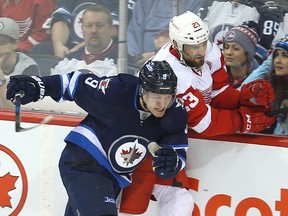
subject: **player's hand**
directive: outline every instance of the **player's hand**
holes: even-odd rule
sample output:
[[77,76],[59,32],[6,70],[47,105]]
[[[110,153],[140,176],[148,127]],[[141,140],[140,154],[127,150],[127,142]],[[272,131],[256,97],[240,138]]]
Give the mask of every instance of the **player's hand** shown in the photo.
[[258,107],[254,106],[254,107],[241,106],[238,110],[242,118],[243,124],[243,126],[241,130],[240,129],[240,133],[259,132],[267,128],[267,127],[272,125],[275,121],[275,117],[269,117],[265,115],[265,112],[270,110],[268,108],[264,109],[263,107]]
[[171,147],[162,147],[156,151],[155,154],[155,158],[153,155],[153,168],[157,176],[164,179],[171,179],[175,177],[181,169],[182,163],[177,154],[175,150]]
[[37,76],[16,75],[18,76],[11,76],[8,84],[7,87],[6,99],[11,101],[14,102],[16,94],[20,94],[22,98],[21,103],[21,104],[25,104],[29,103],[33,101],[34,102],[43,99],[43,98],[45,94],[45,87],[43,82],[41,78]]
[[64,58],[65,56],[66,55],[70,53],[70,51],[65,45],[61,44],[57,45],[54,45],[54,55],[59,57]]
[[266,106],[270,104],[270,103],[274,101],[275,97],[274,91],[272,86],[267,80],[263,79],[259,79],[252,82],[250,82],[242,86],[241,90],[240,95],[239,101],[241,105],[250,106],[256,106],[254,105],[262,106]]

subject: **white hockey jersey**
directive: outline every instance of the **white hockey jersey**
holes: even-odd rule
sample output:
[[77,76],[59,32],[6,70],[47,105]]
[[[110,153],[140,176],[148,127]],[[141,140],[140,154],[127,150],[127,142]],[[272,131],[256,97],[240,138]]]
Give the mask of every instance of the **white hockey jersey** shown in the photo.
[[88,64],[83,60],[79,60],[74,58],[70,60],[70,59],[65,58],[57,64],[54,68],[51,68],[51,75],[62,74],[69,72],[71,72],[77,70],[88,70],[93,73],[100,77],[105,76],[113,76],[118,74],[116,65],[114,63],[112,59],[105,58],[104,60],[97,60],[89,64]]
[[259,19],[260,15],[255,7],[251,7],[247,5],[234,2],[226,1],[228,2],[222,2],[214,1],[212,5],[208,9],[207,16],[203,20],[207,23],[210,30],[213,42],[217,44],[221,49],[223,42],[223,38],[229,30],[235,26],[240,25],[246,21],[253,21],[257,23]]
[[224,65],[223,55],[217,45],[209,42],[207,47],[204,65],[198,69],[192,68],[181,63],[178,53],[172,48],[171,43],[166,44],[152,59],[156,61],[166,60],[170,64],[178,78],[177,93],[177,97],[183,101],[185,107],[188,112],[188,126],[198,133],[211,136],[222,134],[230,134],[239,130],[242,124],[238,114],[234,114],[237,112],[239,97],[240,92],[228,85],[228,75]]

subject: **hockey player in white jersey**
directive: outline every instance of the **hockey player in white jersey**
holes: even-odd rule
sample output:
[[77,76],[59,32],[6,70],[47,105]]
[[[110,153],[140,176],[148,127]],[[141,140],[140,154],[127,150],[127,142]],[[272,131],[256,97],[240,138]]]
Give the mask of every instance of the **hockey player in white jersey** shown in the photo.
[[[246,85],[242,88],[241,92],[228,85],[228,75],[225,69],[222,53],[216,44],[209,42],[209,30],[207,26],[198,16],[188,10],[183,14],[174,17],[170,22],[169,31],[171,42],[163,46],[152,60],[157,61],[165,60],[170,64],[178,78],[177,91],[177,97],[182,100],[188,113],[188,127],[193,131],[208,136],[213,136],[223,134],[258,132],[263,130],[274,122],[275,118],[266,116],[264,112],[270,109],[270,104],[274,99],[274,93],[270,83],[264,80],[260,80]],[[156,198],[163,216],[192,216],[191,209],[194,205],[191,200],[182,199],[182,203],[169,203],[172,197],[184,197],[189,194],[189,190],[177,190],[177,185],[180,189],[186,186],[182,183],[187,181],[187,177],[183,174],[180,178],[164,182],[155,179],[148,182],[143,182],[142,189],[140,183],[137,184],[138,190],[137,196],[133,194],[136,190],[129,190],[134,188],[135,183],[123,191],[124,197],[121,204],[126,213],[139,212],[137,207],[144,209],[143,206],[128,204],[134,202],[140,202],[144,203],[147,198],[148,188],[152,188],[150,193],[155,196],[155,192],[159,193]],[[133,178],[146,174],[147,176],[149,163],[145,168],[142,164],[133,174]],[[173,191],[168,186],[175,186]],[[133,197],[133,202],[129,197]],[[167,206],[166,210],[163,206]]]

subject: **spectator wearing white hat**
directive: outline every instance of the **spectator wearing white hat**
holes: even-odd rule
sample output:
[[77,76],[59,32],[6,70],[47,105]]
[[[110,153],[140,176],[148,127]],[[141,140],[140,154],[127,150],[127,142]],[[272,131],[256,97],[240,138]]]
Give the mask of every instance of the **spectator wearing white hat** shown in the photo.
[[10,76],[18,75],[22,74],[29,75],[40,75],[39,67],[34,60],[25,54],[20,52],[15,51],[18,45],[19,39],[19,27],[17,23],[13,19],[5,17],[1,17],[0,20],[0,108],[12,108],[13,104],[9,101],[6,100],[6,86]]

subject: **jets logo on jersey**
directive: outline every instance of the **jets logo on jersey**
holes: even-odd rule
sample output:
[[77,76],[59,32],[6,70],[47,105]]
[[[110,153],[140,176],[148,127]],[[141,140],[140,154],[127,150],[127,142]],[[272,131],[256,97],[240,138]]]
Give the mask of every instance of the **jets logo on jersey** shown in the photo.
[[221,50],[223,47],[223,39],[227,33],[228,32],[234,27],[234,25],[228,24],[224,25],[220,25],[216,26],[213,30],[211,30],[212,39],[214,43],[218,45],[218,46]]
[[148,143],[148,141],[146,138],[137,136],[128,135],[126,136],[120,137],[120,138],[113,142],[109,150],[108,155],[109,160],[111,165],[112,165],[113,170],[119,173],[129,173],[133,171],[138,165],[138,164],[144,160],[147,154],[147,149],[146,147]]

